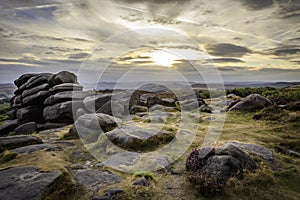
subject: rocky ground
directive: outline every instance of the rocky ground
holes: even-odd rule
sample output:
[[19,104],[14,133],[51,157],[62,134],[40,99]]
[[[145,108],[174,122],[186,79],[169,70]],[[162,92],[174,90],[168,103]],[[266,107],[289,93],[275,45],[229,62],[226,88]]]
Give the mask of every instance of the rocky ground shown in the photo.
[[[244,98],[233,95],[211,99],[204,99],[196,95],[196,101],[191,101],[192,97],[186,95],[176,99],[169,93],[146,93],[142,91],[136,92],[128,102],[125,97],[129,94],[121,90],[113,97],[108,91],[85,97],[80,96],[81,106],[75,113],[75,121],[66,121],[58,127],[47,126],[51,123],[58,123],[57,119],[39,122],[14,119],[0,122],[0,152],[0,196],[4,199],[119,199],[299,199],[300,169],[299,103],[290,101],[285,105],[280,105],[257,94],[252,94]],[[66,91],[57,93],[50,93],[43,97],[43,109],[47,116],[50,111],[46,111],[46,103],[56,99],[57,104],[63,104],[69,97]],[[51,75],[53,84],[67,84],[61,82],[76,82],[74,77],[68,80],[63,80],[55,75]],[[107,108],[107,102],[112,102],[118,98],[114,107],[122,116],[113,115],[114,110]],[[225,122],[221,133],[217,132],[225,118]],[[63,116],[73,115],[65,110]],[[16,110],[24,108],[21,102]],[[129,105],[127,114],[124,105]],[[43,91],[49,91],[50,85]],[[42,125],[43,129],[36,128]],[[12,106],[12,111],[17,107]]]

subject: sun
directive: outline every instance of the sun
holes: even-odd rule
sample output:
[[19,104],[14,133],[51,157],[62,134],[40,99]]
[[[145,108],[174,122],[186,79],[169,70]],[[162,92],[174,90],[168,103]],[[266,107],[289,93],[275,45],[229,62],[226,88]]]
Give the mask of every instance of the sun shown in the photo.
[[149,56],[152,62],[157,65],[169,67],[173,67],[173,64],[179,63],[180,58],[177,56],[168,52],[161,50],[157,51],[155,51],[146,53],[145,56]]

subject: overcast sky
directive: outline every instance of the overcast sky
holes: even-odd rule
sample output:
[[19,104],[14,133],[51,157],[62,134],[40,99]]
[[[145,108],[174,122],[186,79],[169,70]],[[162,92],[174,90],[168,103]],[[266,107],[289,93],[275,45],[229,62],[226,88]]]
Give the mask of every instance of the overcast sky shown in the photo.
[[105,81],[116,81],[127,73],[127,80],[138,81],[149,79],[170,80],[178,80],[179,75],[191,81],[200,81],[198,72],[208,80],[214,81],[214,76],[209,74],[220,73],[224,81],[245,81],[249,80],[270,81],[288,81],[299,80],[300,74],[300,0],[217,0],[211,1],[197,0],[50,0],[1,0],[0,9],[0,82],[11,82],[23,73],[34,72],[57,72],[63,70],[69,70],[79,74],[80,82],[94,82],[103,72]]

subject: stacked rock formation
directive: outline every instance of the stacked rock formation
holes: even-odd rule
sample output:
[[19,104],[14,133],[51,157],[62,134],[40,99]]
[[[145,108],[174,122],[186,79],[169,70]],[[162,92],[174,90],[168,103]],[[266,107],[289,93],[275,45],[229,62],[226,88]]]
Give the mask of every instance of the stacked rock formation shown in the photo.
[[78,84],[76,75],[67,71],[63,71],[56,74],[47,73],[33,74],[25,74],[21,76],[16,80],[14,82],[18,89],[14,92],[15,96],[11,98],[10,102],[12,110],[9,114],[11,120],[7,129],[1,134],[8,134],[8,132],[13,131],[17,134],[24,134],[33,132],[38,130],[42,130],[64,126],[73,123],[73,115],[72,109],[75,109],[82,105],[83,99],[89,95],[89,92],[83,92],[83,86]]

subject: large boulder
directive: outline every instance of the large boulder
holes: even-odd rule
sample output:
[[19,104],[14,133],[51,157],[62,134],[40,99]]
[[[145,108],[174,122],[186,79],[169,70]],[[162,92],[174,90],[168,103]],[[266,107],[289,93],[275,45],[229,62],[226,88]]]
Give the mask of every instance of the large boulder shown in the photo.
[[60,188],[64,187],[63,182],[62,184],[61,180],[63,176],[63,173],[59,171],[52,171],[48,172],[44,171],[41,171],[36,168],[32,167],[18,167],[16,168],[8,168],[0,170],[0,193],[1,199],[10,200],[38,200],[42,199],[47,196],[58,192],[53,188]]
[[62,71],[56,74],[52,74],[54,75],[50,76],[49,81],[49,85],[51,86],[58,85],[64,83],[77,83],[77,76],[73,73],[66,71]]
[[17,110],[17,119],[22,123],[31,122],[42,123],[44,122],[43,115],[43,107],[36,105],[38,106],[31,105],[33,106],[24,107],[26,108],[21,108]]
[[0,127],[0,136],[5,136],[7,135],[12,131],[18,126],[18,120],[6,120],[8,121],[4,121]]
[[269,99],[265,98],[258,94],[251,94],[246,97],[242,99],[237,103],[231,107],[230,106],[229,111],[256,111],[264,108],[268,106],[272,105],[272,103]]
[[42,144],[42,142],[38,137],[26,135],[16,135],[18,136],[14,136],[0,137],[0,149],[13,149],[25,146],[36,144]]
[[52,105],[54,104],[63,102],[67,101],[76,100],[74,101],[81,100],[82,100],[87,97],[91,95],[91,93],[90,92],[78,91],[62,91],[64,92],[59,92],[55,94],[54,94],[47,98],[44,102],[45,105]]
[[19,126],[15,129],[14,130],[15,134],[18,135],[26,134],[30,134],[37,131],[37,124],[34,122],[28,122]]
[[76,110],[83,105],[81,101],[66,101],[68,102],[58,103],[56,104],[51,106],[47,106],[43,111],[43,116],[46,121],[52,122],[69,123],[73,123],[74,119],[73,118],[73,110],[74,108],[74,113],[76,113],[75,109]]
[[89,143],[97,141],[99,136],[103,132],[111,131],[119,125],[117,124],[122,122],[117,118],[101,113],[94,113],[92,114],[85,114],[81,116],[76,120],[75,125],[78,134],[84,141],[85,142]]
[[169,142],[174,138],[175,134],[169,131],[154,129],[147,129],[132,125],[128,126],[123,125],[111,131],[105,133],[105,134],[110,141],[116,145],[124,149],[134,151],[145,151],[154,150],[160,146]]
[[197,149],[192,152],[188,158],[186,162],[186,168],[188,172],[189,179],[191,183],[199,187],[200,192],[214,192],[222,190],[226,183],[229,178],[235,177],[239,179],[243,179],[243,171],[246,169],[250,171],[257,169],[257,166],[250,156],[239,148],[229,143],[217,149],[209,147],[205,147],[201,149]]

